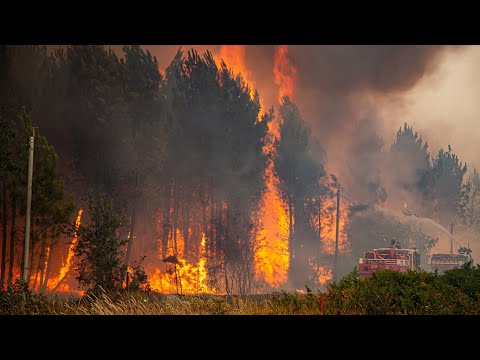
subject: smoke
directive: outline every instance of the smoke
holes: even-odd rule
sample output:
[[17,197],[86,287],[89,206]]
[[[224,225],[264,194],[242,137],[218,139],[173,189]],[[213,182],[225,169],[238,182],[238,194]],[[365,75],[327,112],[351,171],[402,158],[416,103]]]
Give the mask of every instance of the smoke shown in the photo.
[[[378,132],[383,128],[380,124],[384,119],[380,118],[377,104],[403,95],[423,78],[434,72],[441,60],[442,56],[449,48],[444,46],[345,46],[291,46],[289,51],[298,69],[298,102],[315,133],[327,147],[337,149],[339,144],[351,143],[350,139],[357,136],[356,131],[359,122],[367,117],[373,132]],[[341,148],[340,152],[349,151]]]
[[[480,160],[476,146],[480,135],[478,128],[478,75],[476,69],[480,59],[480,47],[385,45],[354,46],[350,45],[320,46],[289,45],[287,56],[296,69],[295,101],[313,133],[326,153],[327,171],[336,174],[342,184],[353,196],[353,200],[364,203],[384,202],[391,207],[406,196],[393,177],[393,169],[410,169],[409,164],[401,164],[385,161],[382,152],[389,149],[398,128],[406,121],[430,143],[430,152],[434,156],[438,149],[451,144],[462,161],[480,168]],[[278,107],[278,87],[273,72],[276,47],[271,45],[253,45],[245,48],[245,64],[265,106],[264,111],[271,106]],[[174,45],[144,45],[156,57],[161,71],[167,67],[180,46]],[[215,56],[221,56],[221,47],[217,45],[181,45],[185,51],[193,48],[202,53],[209,49]],[[408,198],[408,205],[414,207],[418,199]],[[409,175],[413,178],[414,174],[404,171],[404,181]],[[116,51],[121,54],[121,46],[111,46]]]

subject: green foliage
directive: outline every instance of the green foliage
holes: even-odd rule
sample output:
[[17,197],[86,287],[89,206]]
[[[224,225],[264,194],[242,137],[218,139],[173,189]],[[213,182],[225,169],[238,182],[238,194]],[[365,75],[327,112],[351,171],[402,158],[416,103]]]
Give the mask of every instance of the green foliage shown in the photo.
[[124,225],[126,220],[123,214],[114,207],[113,201],[104,194],[100,194],[98,197],[90,196],[87,213],[87,220],[82,222],[77,231],[78,237],[78,243],[75,249],[75,254],[78,259],[77,267],[78,274],[77,278],[81,286],[89,291],[98,292],[100,288],[106,291],[121,288],[124,277],[125,271],[123,264],[123,251],[122,247],[127,244],[127,240],[120,237],[119,232],[120,228]]
[[459,215],[462,223],[467,226],[470,231],[480,231],[480,173],[474,168],[473,171],[467,179],[466,183],[463,186],[458,206]]
[[480,265],[472,266],[471,263],[467,263],[461,268],[453,269],[445,271],[443,277],[447,283],[460,289],[465,294],[473,301],[480,302]]
[[[180,50],[166,71],[166,80],[161,89],[165,97],[165,108],[168,127],[170,134],[167,147],[167,158],[163,170],[161,195],[163,204],[169,204],[163,208],[162,221],[165,230],[162,235],[162,247],[165,257],[171,229],[181,231],[186,243],[185,257],[196,250],[190,244],[201,241],[202,232],[206,234],[206,247],[211,259],[223,261],[225,273],[236,271],[236,276],[231,280],[230,288],[234,287],[243,292],[252,277],[256,215],[261,197],[265,189],[264,175],[269,155],[262,152],[267,140],[268,124],[273,117],[273,111],[261,115],[258,93],[250,97],[250,90],[244,83],[241,77],[234,73],[223,63],[217,66],[210,51],[202,55],[192,50],[185,55]],[[189,244],[186,238],[190,236],[187,225],[191,228],[193,241]]]
[[466,164],[463,164],[453,152],[450,146],[448,146],[448,152],[441,148],[437,155],[433,160],[433,166],[432,170],[435,182],[435,191],[437,202],[437,211],[440,219],[440,223],[445,226],[449,225],[452,220],[456,215],[461,201],[463,178],[467,170]]
[[[353,272],[345,277],[337,284],[329,284],[325,312],[329,314],[344,315],[348,314],[385,315],[398,315],[402,314],[409,315],[440,315],[479,314],[479,300],[474,301],[467,294],[463,292],[463,288],[452,283],[446,276],[435,273],[417,272],[411,271],[404,273],[386,270],[374,273],[371,277],[363,279],[358,278],[358,274]],[[478,281],[476,285],[477,292],[480,288]]]
[[0,174],[3,180],[12,172],[17,169],[14,154],[14,143],[15,135],[13,123],[8,117],[3,114],[3,111],[0,111]]
[[418,204],[415,209],[418,214],[430,217],[432,209],[432,201],[434,197],[434,180],[429,150],[428,149],[428,143],[423,141],[422,137],[417,134],[406,122],[403,128],[399,129],[394,142],[390,149],[389,158],[389,163],[393,165],[388,168],[390,174],[400,189],[402,189],[413,196]]
[[17,279],[17,281],[5,290],[0,292],[0,315],[29,315],[38,314],[38,315],[51,313],[51,303],[43,294],[35,294],[29,289],[28,284],[23,283],[21,280]]

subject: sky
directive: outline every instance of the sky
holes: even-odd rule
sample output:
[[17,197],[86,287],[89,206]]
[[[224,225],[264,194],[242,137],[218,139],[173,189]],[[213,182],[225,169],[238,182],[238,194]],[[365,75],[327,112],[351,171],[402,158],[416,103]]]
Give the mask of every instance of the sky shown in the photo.
[[[392,143],[397,130],[406,122],[428,141],[433,156],[441,147],[452,146],[454,152],[470,167],[480,168],[480,51],[480,46],[459,46],[418,47],[404,51],[398,47],[377,46],[372,47],[352,46],[289,46],[289,56],[297,71],[295,98],[305,119],[311,126],[315,135],[326,142],[337,137],[343,139],[343,135],[349,132],[349,124],[369,116],[374,116],[377,130],[387,145]],[[246,45],[245,64],[253,84],[264,100],[265,107],[277,106],[277,88],[272,72],[275,47],[270,45]],[[158,58],[160,69],[165,68],[180,46],[142,45]],[[193,47],[201,53],[209,49],[214,55],[219,53],[220,45],[181,45],[184,52]],[[346,106],[354,110],[339,114]],[[336,114],[331,121],[326,114]]]

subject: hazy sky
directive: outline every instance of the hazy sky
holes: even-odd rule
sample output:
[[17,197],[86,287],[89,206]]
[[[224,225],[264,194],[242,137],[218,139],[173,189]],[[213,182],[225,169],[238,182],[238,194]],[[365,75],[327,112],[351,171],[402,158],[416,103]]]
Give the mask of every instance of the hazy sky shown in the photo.
[[[328,153],[330,145],[327,141],[337,137],[338,133],[352,131],[351,124],[363,117],[374,116],[377,120],[378,131],[383,137],[387,146],[391,144],[398,128],[407,122],[428,141],[433,156],[442,147],[452,146],[454,152],[468,164],[480,169],[480,70],[480,46],[444,47],[415,47],[406,51],[394,46],[363,47],[359,46],[289,46],[289,56],[298,69],[296,99],[306,120],[310,123],[315,134],[324,140]],[[277,90],[273,76],[273,60],[275,47],[271,45],[246,46],[244,62],[252,81],[262,97],[265,107],[276,106]],[[180,45],[142,45],[155,55],[162,70],[169,64]],[[193,47],[201,53],[209,49],[215,55],[219,55],[220,45],[181,45],[185,52]],[[334,121],[324,119],[327,114],[333,114]],[[347,120],[337,120],[334,116],[347,118]],[[122,46],[112,46],[118,50]]]
[[[367,113],[374,109],[379,119],[379,130],[387,145],[392,142],[397,129],[406,121],[428,140],[432,153],[436,153],[440,147],[446,147],[449,143],[462,160],[480,169],[480,70],[480,45],[443,50],[433,68],[420,76],[413,82],[413,86],[395,93],[377,91],[373,94],[368,91],[354,93],[358,101],[366,102],[370,105]],[[246,57],[246,66],[250,70],[260,95],[264,97],[266,106],[274,105],[277,88],[273,81],[272,69],[274,48],[270,46],[247,46]],[[165,67],[176,52],[178,46],[166,46],[148,45],[144,47],[149,49],[158,57],[160,67]],[[297,88],[298,104],[321,101],[321,94],[316,93],[311,89]],[[316,65],[311,58],[307,69],[299,66],[303,63],[294,57],[302,52],[297,48],[289,52],[293,62],[297,65],[300,76]],[[214,53],[218,53],[219,45],[195,45],[200,52],[209,49]],[[415,62],[411,57],[399,59],[394,76],[397,76],[404,62]],[[332,77],[326,80],[334,82],[340,74],[336,73],[335,63],[330,64]],[[353,57],[352,62],[356,72],[368,71],[368,68],[358,66]],[[317,119],[312,119],[312,112],[304,109],[307,121],[314,123]],[[367,78],[376,74],[366,73],[358,77]],[[186,50],[193,46],[183,45],[182,48]],[[342,86],[349,87],[348,82]],[[334,60],[338,62],[339,55]],[[387,67],[388,72],[393,69]]]
[[407,102],[404,115],[397,114],[412,124],[415,129],[425,135],[431,145],[431,149],[436,151],[441,147],[446,147],[449,143],[462,160],[480,169],[480,46],[472,46],[460,52],[450,52],[446,54],[437,71],[419,83],[405,95]]

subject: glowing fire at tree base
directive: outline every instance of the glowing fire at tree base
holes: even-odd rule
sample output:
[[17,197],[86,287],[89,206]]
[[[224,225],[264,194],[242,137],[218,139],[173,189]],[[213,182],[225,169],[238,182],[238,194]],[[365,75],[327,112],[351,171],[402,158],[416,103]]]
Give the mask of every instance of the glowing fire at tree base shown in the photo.
[[196,265],[190,263],[184,259],[178,258],[177,263],[173,265],[176,267],[175,271],[162,273],[159,268],[148,268],[148,281],[152,290],[162,293],[176,293],[178,292],[184,294],[213,294],[217,292],[208,285],[208,276],[206,266],[206,252],[205,247],[206,239],[205,234],[202,234],[201,247],[201,256]]

